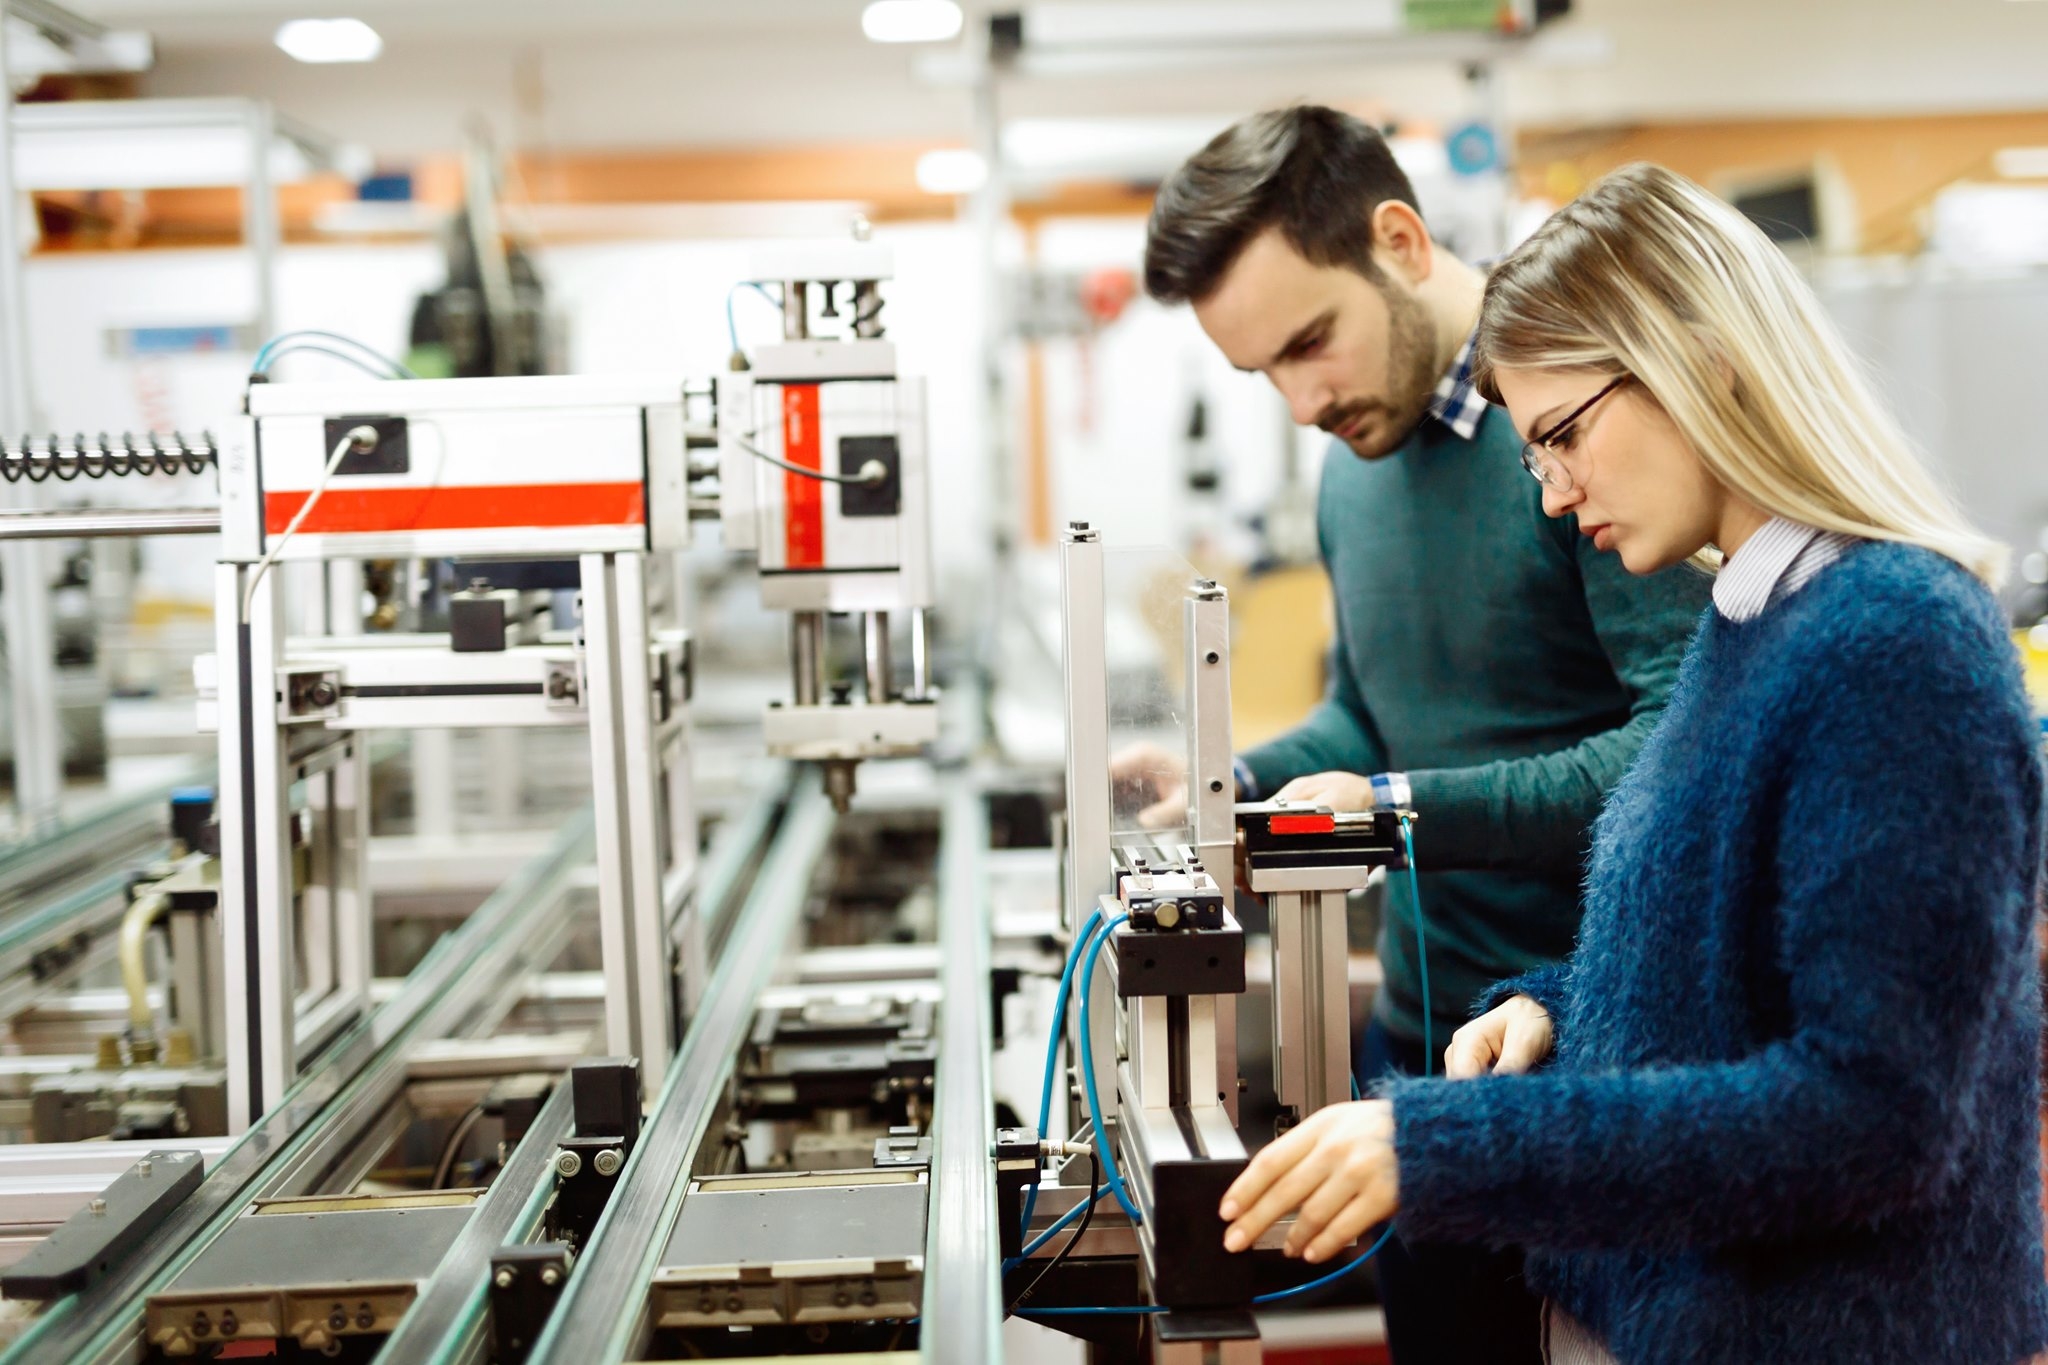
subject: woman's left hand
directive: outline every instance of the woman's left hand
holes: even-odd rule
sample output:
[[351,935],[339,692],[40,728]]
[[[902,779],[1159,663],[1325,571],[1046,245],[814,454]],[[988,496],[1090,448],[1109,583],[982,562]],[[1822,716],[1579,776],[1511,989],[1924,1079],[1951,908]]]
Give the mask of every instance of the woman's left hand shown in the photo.
[[1398,1208],[1398,1171],[1394,1147],[1395,1127],[1392,1103],[1385,1099],[1329,1105],[1261,1151],[1225,1194],[1219,1213],[1229,1225],[1224,1238],[1226,1249],[1234,1253],[1248,1247],[1290,1210],[1300,1210],[1285,1244],[1286,1255],[1317,1263],[1333,1256],[1368,1229],[1392,1216]]
[[1327,771],[1295,778],[1275,793],[1274,800],[1305,805],[1327,807],[1334,812],[1347,813],[1368,811],[1375,808],[1376,800],[1370,777],[1339,771]]

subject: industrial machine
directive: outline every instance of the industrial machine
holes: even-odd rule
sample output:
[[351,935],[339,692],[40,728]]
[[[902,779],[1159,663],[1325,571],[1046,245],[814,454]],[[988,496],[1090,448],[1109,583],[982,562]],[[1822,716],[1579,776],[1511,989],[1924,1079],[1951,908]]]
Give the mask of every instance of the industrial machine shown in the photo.
[[[939,768],[923,751],[980,713],[970,685],[943,699],[931,683],[925,615],[931,600],[923,397],[880,332],[884,252],[858,241],[765,256],[752,273],[786,305],[784,339],[708,384],[667,377],[526,377],[251,385],[243,434],[222,444],[217,653],[200,665],[204,718],[220,736],[218,802],[181,802],[177,838],[126,891],[117,946],[167,945],[162,971],[137,970],[119,1069],[60,1085],[91,1144],[0,1147],[0,1213],[63,1159],[71,1216],[0,1275],[0,1365],[273,1355],[284,1360],[599,1362],[867,1353],[882,1360],[997,1361],[1005,1312],[1107,1306],[1129,1316],[1065,1319],[1107,1360],[1250,1359],[1268,1253],[1224,1254],[1214,1206],[1244,1160],[1237,1023],[1249,942],[1234,913],[1233,862],[1273,909],[1275,1091],[1285,1125],[1348,1093],[1345,894],[1401,858],[1400,818],[1231,801],[1227,597],[1189,572],[1172,583],[1168,712],[1182,719],[1192,798],[1183,830],[1136,832],[1112,810],[1110,651],[1103,545],[1079,526],[1064,545],[1065,818],[1048,783],[988,766]],[[588,753],[594,800],[398,981],[379,981],[369,791],[378,733],[450,728],[514,730]],[[755,555],[763,605],[790,614],[791,695],[766,705],[745,791],[719,801],[699,781],[689,714],[699,662],[676,558],[698,522],[717,519],[727,546]],[[1059,977],[1044,1114],[998,1133],[991,1057],[1004,993]],[[467,576],[443,633],[361,632],[360,562],[459,559]],[[572,618],[493,568],[509,560],[570,559],[579,584]],[[818,336],[827,313],[847,318],[847,337]]]
[[[862,758],[914,753],[937,737],[928,655],[928,613],[933,599],[922,381],[898,377],[895,347],[885,336],[880,285],[893,272],[889,250],[858,231],[854,241],[818,247],[787,246],[756,256],[754,285],[780,288],[785,340],[756,350],[749,369],[720,377],[717,388],[720,519],[727,548],[757,555],[763,604],[790,613],[794,697],[763,716],[764,738],[771,753],[823,763],[828,795],[843,813],[854,791],[854,765]],[[852,699],[855,680],[834,670],[831,621],[840,615],[858,622],[860,700]],[[907,622],[912,674],[908,690],[897,688],[892,667],[894,622]],[[818,295],[820,317],[845,316],[848,334],[836,340],[814,336],[811,305]]]

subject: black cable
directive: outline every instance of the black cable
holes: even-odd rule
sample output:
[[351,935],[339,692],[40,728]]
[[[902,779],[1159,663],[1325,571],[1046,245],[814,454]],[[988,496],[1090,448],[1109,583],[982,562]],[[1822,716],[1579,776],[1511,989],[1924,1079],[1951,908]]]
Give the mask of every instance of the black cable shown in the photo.
[[453,1128],[437,1163],[430,1189],[441,1190],[451,1175],[462,1148],[484,1114],[483,1105],[477,1104],[465,1113]]
[[1046,1279],[1076,1248],[1087,1232],[1097,1204],[1108,1187],[1095,1184],[1099,1175],[1098,1158],[1092,1150],[1087,1154],[1090,1162],[1089,1187],[1086,1210],[1069,1239],[1049,1260],[1012,1303],[1006,1312],[1005,1317],[1013,1315],[1021,1309]]

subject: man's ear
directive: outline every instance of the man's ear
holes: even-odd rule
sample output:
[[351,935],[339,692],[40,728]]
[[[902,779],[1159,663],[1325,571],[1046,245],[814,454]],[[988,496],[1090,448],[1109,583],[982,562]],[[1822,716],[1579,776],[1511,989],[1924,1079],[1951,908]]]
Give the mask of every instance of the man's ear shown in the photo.
[[1433,271],[1433,241],[1420,215],[1406,203],[1391,199],[1382,202],[1374,209],[1371,220],[1374,255],[1384,267],[1397,272],[1411,286],[1421,285]]

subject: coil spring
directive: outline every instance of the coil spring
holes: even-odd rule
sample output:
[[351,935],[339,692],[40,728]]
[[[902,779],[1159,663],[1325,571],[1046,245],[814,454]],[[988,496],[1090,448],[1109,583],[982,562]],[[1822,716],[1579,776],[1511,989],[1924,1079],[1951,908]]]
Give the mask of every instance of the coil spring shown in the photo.
[[217,447],[211,433],[202,433],[195,441],[176,431],[165,437],[153,432],[137,437],[126,432],[116,441],[103,432],[92,442],[81,433],[67,441],[54,433],[45,439],[25,436],[19,444],[0,446],[0,477],[11,483],[25,479],[38,483],[54,477],[60,481],[112,476],[201,473],[216,463]]

